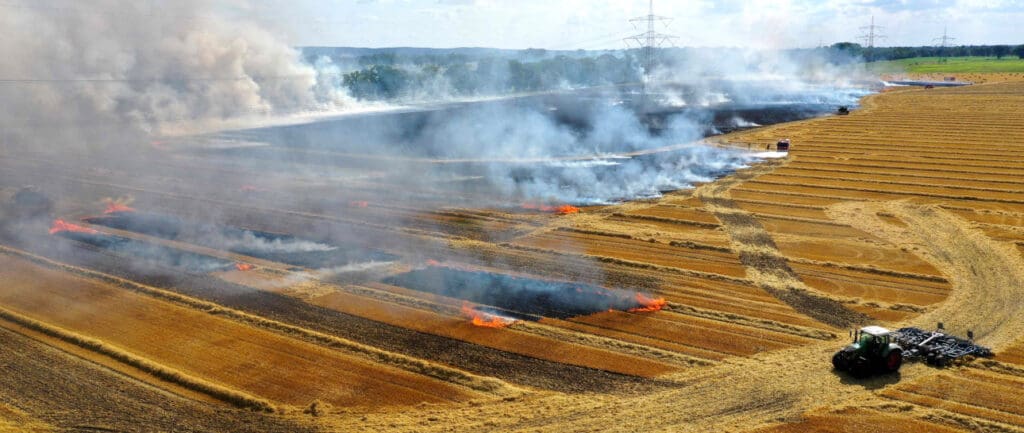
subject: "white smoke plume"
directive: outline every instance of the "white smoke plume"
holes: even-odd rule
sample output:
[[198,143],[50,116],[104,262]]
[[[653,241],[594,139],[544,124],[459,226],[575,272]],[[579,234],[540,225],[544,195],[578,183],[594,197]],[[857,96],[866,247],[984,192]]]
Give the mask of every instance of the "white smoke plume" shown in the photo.
[[0,14],[0,101],[0,126],[5,144],[50,145],[86,144],[91,148],[137,140],[178,124],[212,122],[242,116],[264,115],[337,108],[350,102],[347,96],[321,78],[314,67],[301,63],[299,52],[253,24],[221,18],[208,1],[188,0],[169,2],[129,2],[118,0],[98,0],[87,2],[53,0],[4,5]]

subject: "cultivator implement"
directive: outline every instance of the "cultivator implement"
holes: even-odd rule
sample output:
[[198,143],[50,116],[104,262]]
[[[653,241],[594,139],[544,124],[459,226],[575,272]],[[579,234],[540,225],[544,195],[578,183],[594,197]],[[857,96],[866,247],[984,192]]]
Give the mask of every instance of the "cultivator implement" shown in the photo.
[[973,333],[968,330],[968,339],[959,338],[945,333],[941,322],[935,331],[927,331],[919,328],[907,327],[893,331],[877,326],[867,326],[851,333],[853,342],[834,354],[832,360],[833,367],[837,370],[848,372],[855,376],[865,376],[875,373],[896,373],[904,361],[924,361],[930,365],[943,367],[968,357],[989,357],[994,356],[989,348],[977,345],[973,341]]
[[942,367],[967,356],[982,357],[990,357],[994,356],[991,349],[973,343],[973,333],[968,332],[968,340],[944,333],[941,324],[936,331],[929,331],[918,328],[910,327],[901,328],[893,332],[897,342],[904,350],[904,358],[908,360],[923,360],[928,364]]

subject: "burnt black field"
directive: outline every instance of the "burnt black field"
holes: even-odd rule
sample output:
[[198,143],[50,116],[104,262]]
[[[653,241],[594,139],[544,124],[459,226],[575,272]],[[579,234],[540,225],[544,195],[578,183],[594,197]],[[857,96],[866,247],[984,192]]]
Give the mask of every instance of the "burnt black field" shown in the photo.
[[309,123],[225,132],[206,137],[213,145],[193,150],[206,158],[217,158],[243,168],[299,176],[321,173],[317,181],[327,178],[375,178],[392,195],[422,187],[451,192],[443,195],[450,205],[464,205],[462,197],[483,206],[515,206],[524,202],[566,203],[576,205],[605,204],[652,197],[714,179],[745,167],[758,158],[753,153],[698,144],[702,138],[735,130],[826,115],[843,106],[855,108],[859,98],[871,92],[865,88],[816,86],[787,82],[736,82],[714,81],[701,86],[688,85],[662,86],[643,95],[637,87],[574,91],[485,101],[425,104],[382,112],[345,115]]
[[611,310],[625,311],[631,309],[641,307],[634,292],[617,289],[608,289],[584,283],[552,281],[479,271],[468,271],[439,266],[433,266],[386,278],[385,283],[487,305],[476,309],[509,317],[536,320],[540,317],[567,318]]
[[177,269],[192,273],[205,273],[229,270],[235,268],[233,262],[210,256],[181,250],[138,240],[106,234],[65,231],[57,233],[59,236],[120,255],[136,263],[155,265]]
[[186,220],[172,215],[144,212],[115,212],[110,214],[86,219],[89,223],[177,241],[185,242],[294,266],[315,269],[338,267],[354,263],[374,261],[380,262],[397,260],[397,256],[375,250],[345,245],[329,245],[288,235]]
[[[533,113],[584,139],[607,122],[628,122],[620,118],[610,119],[602,113],[610,109],[619,110],[634,117],[636,124],[646,129],[648,134],[633,140],[593,140],[588,142],[599,146],[582,149],[552,149],[551,157],[581,156],[577,153],[556,151],[621,152],[639,150],[663,139],[674,140],[677,121],[687,120],[690,138],[713,135],[751,127],[804,119],[834,113],[841,106],[855,107],[860,97],[869,93],[865,88],[792,87],[789,83],[712,81],[702,88],[685,85],[668,85],[641,96],[639,88],[626,86],[610,90],[581,90],[505,99],[416,105],[391,111],[357,114],[303,124],[251,129],[217,134],[215,138],[243,141],[297,149],[318,150],[359,154],[393,154],[400,151],[402,156],[432,158],[499,158],[483,144],[469,149],[451,147],[450,138],[461,130],[493,126],[498,129],[509,129],[501,121],[509,119],[507,114]],[[454,119],[468,119],[456,124],[458,128],[442,128],[438,125],[451,125]],[[222,150],[218,152],[247,153],[255,149]]]

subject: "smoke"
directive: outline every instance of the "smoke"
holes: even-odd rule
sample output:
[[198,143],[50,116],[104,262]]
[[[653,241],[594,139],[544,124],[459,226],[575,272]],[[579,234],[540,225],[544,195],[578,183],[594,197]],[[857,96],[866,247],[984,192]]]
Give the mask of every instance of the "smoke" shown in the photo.
[[[222,230],[206,232],[202,242],[211,245],[215,245],[219,248],[232,251],[243,251],[267,254],[287,254],[305,252],[326,252],[336,250],[337,247],[317,242],[287,237],[278,237],[270,238],[258,235],[250,230],[246,230],[226,232]],[[207,236],[215,233],[214,237]]]
[[0,126],[5,132],[4,143],[44,146],[79,144],[94,148],[125,143],[139,143],[145,137],[172,129],[176,125],[215,124],[219,121],[244,116],[262,116],[311,110],[340,109],[353,101],[312,66],[301,62],[300,53],[257,26],[220,17],[210,2],[187,0],[172,2],[128,2],[117,0],[99,0],[90,2],[54,1],[5,6],[0,17],[0,78],[5,79],[0,84]]
[[504,309],[500,314],[510,311],[535,316],[566,318],[608,311],[613,309],[623,311],[641,307],[636,292],[618,289],[608,289],[584,283],[543,280],[481,271],[470,271],[438,266],[432,266],[389,277],[385,282],[418,290],[471,301]]
[[84,233],[69,231],[63,231],[58,234],[65,237],[128,257],[132,257],[132,263],[144,266],[151,265],[169,267],[195,273],[205,273],[225,270],[233,267],[232,262],[201,254],[189,252],[147,242],[122,237],[99,233]]
[[[824,63],[804,74],[806,61],[759,52],[681,52],[661,67],[642,95],[635,82],[636,62],[629,52],[574,59],[571,63],[557,57],[531,62],[528,56],[470,60],[413,76],[383,68],[365,76],[368,95],[387,95],[393,79],[414,85],[379,104],[416,99],[417,106],[392,112],[328,117],[304,124],[277,125],[269,119],[311,113],[364,111],[368,104],[348,96],[359,89],[344,79],[352,64],[323,55],[306,64],[300,52],[263,29],[198,0],[156,3],[97,0],[85,6],[69,1],[2,9],[0,48],[0,127],[4,151],[40,150],[65,155],[34,167],[0,159],[20,171],[1,180],[43,182],[63,218],[75,214],[88,194],[114,195],[136,190],[148,204],[176,215],[146,221],[140,211],[123,229],[316,271],[296,271],[294,281],[331,275],[343,282],[391,273],[391,262],[411,263],[430,257],[522,269],[524,265],[447,249],[459,244],[433,245],[408,232],[504,241],[523,234],[516,228],[493,230],[441,207],[518,207],[525,203],[562,204],[604,204],[649,197],[713,180],[765,156],[701,144],[701,138],[717,130],[803,118],[854,103],[863,90]],[[558,282],[436,270],[424,274],[462,298],[534,314],[565,316],[636,307],[636,294]],[[98,239],[94,245],[130,257],[204,271],[233,264],[135,241]],[[601,262],[580,260],[563,270],[566,278],[605,284]],[[179,137],[166,146],[151,143],[154,137],[209,129],[223,132]],[[225,127],[248,117],[265,123],[259,129],[224,131]],[[560,245],[559,250],[587,254],[586,246]],[[231,227],[258,227],[266,232]],[[25,235],[27,245],[39,238]]]

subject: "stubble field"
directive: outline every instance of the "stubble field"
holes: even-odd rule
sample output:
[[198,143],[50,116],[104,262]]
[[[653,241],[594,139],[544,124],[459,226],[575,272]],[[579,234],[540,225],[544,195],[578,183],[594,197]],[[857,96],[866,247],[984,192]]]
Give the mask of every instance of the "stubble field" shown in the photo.
[[[364,180],[346,180],[349,196],[315,202],[271,190],[240,193],[238,187],[261,174],[219,167],[187,154],[172,154],[145,170],[78,163],[62,165],[33,154],[2,154],[0,186],[11,188],[30,183],[45,191],[62,191],[54,215],[105,235],[197,255],[217,262],[255,264],[255,269],[182,270],[180,261],[129,265],[133,255],[48,231],[49,220],[4,229],[0,266],[0,432],[14,425],[37,431],[114,430],[263,431],[1022,431],[1024,407],[1016,390],[1024,385],[1024,305],[1019,301],[1024,287],[1024,119],[1024,82],[1012,81],[946,89],[909,89],[870,96],[855,113],[761,128],[714,138],[720,145],[759,148],[787,136],[795,143],[788,159],[768,161],[689,191],[563,215],[536,209],[435,208],[431,197],[442,192]],[[957,334],[972,329],[998,356],[943,370],[909,363],[899,375],[857,380],[832,372],[828,357],[845,342],[848,328],[864,324],[932,326],[939,320]],[[134,211],[199,220],[211,214],[237,228],[307,238],[348,251],[376,251],[373,263],[316,256],[338,267],[366,265],[355,271],[325,274],[293,256],[265,256],[209,246],[203,239],[127,226],[115,228],[80,220],[103,211],[102,198],[131,196]],[[536,313],[515,295],[471,300],[453,288],[462,284],[540,285],[570,282],[586,312],[552,301]],[[399,205],[375,198],[398,186],[415,190],[421,200]],[[474,326],[469,315],[482,312],[510,318],[499,327]],[[294,181],[290,189],[327,197],[334,187]],[[614,303],[616,288],[630,291],[625,304]],[[431,286],[429,275],[446,276]]]

